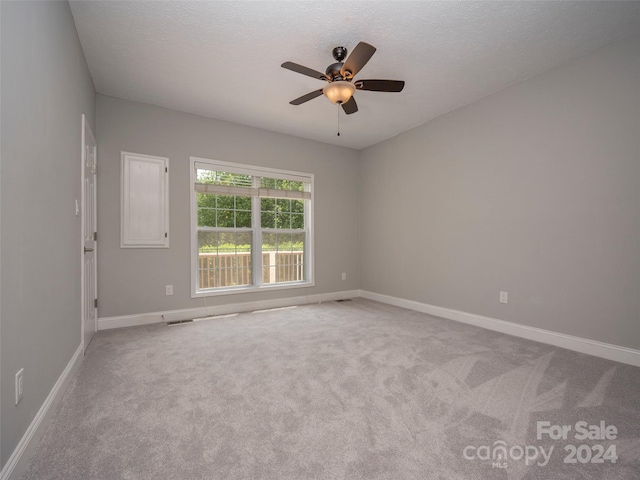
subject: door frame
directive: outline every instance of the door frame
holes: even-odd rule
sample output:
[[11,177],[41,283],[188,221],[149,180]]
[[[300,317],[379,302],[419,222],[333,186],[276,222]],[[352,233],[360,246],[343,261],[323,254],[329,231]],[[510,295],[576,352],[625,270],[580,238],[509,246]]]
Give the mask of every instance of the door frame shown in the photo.
[[[86,157],[85,138],[88,134],[94,145],[94,164],[97,168],[97,142],[88,122],[85,114],[82,114],[81,141],[81,195],[80,208],[81,216],[80,239],[81,277],[80,276],[81,316],[81,340],[84,354],[89,345],[85,345],[85,278],[85,255],[84,251],[85,241],[85,218],[86,214],[85,189],[85,165]],[[96,228],[97,226],[97,174],[93,173],[94,177],[93,214]],[[97,298],[97,241],[94,241],[94,276],[93,281]],[[94,330],[94,334],[98,329],[98,311],[96,306]]]

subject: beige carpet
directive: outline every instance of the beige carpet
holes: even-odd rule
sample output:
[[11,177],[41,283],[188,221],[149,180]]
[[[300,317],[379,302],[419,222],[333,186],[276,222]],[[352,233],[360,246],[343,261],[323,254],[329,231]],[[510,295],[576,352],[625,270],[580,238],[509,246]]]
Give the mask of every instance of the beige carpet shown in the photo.
[[[89,353],[63,399],[23,479],[297,479],[640,479],[640,368],[633,367],[361,299],[214,319],[170,328],[164,324],[99,332],[90,346]],[[591,430],[604,422],[609,439],[581,439],[582,426]],[[566,439],[550,437],[563,426],[571,427]]]

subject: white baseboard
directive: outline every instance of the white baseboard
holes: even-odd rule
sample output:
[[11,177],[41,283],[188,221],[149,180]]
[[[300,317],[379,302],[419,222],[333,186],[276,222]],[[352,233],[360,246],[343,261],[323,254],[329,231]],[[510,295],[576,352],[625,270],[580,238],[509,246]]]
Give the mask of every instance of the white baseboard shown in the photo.
[[144,325],[148,324],[182,320],[258,310],[316,303],[358,297],[360,292],[355,290],[290,297],[285,298],[210,306],[133,315],[98,318],[98,330]]
[[77,349],[42,405],[31,423],[17,446],[0,473],[0,480],[18,479],[26,470],[28,463],[53,415],[56,407],[61,399],[73,375],[84,359],[82,343]]
[[196,318],[265,309],[291,306],[350,298],[361,297],[420,312],[539,342],[640,367],[640,351],[633,349],[551,331],[461,311],[362,290],[346,291],[231,304],[122,316],[99,318],[97,329],[101,330]]
[[361,290],[358,295],[364,298],[460,322],[495,331],[583,353],[635,366],[640,366],[640,351],[633,349],[542,329],[523,325],[456,310],[403,299],[396,297]]

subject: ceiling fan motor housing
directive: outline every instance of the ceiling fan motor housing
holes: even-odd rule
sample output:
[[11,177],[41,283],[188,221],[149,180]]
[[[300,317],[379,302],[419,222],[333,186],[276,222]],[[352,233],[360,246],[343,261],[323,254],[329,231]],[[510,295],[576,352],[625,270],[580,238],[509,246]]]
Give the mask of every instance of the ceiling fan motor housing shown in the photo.
[[342,62],[338,62],[328,66],[326,70],[326,75],[330,81],[335,81],[344,80],[341,71],[343,64]]
[[332,54],[337,63],[332,64],[327,67],[326,72],[327,77],[330,81],[334,81],[347,80],[343,76],[341,72],[342,68],[344,64],[344,61],[347,56],[348,51],[344,46],[339,46],[332,49]]

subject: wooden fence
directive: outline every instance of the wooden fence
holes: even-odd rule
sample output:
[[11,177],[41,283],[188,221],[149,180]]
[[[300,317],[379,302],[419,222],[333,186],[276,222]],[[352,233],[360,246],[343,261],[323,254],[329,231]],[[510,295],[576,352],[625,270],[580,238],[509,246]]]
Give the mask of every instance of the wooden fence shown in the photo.
[[[246,285],[250,285],[252,281],[251,254],[246,252],[230,253],[199,253],[198,266],[198,280],[200,289]],[[263,284],[300,281],[304,279],[304,255],[302,251],[284,252],[271,251],[262,253],[262,280]]]

